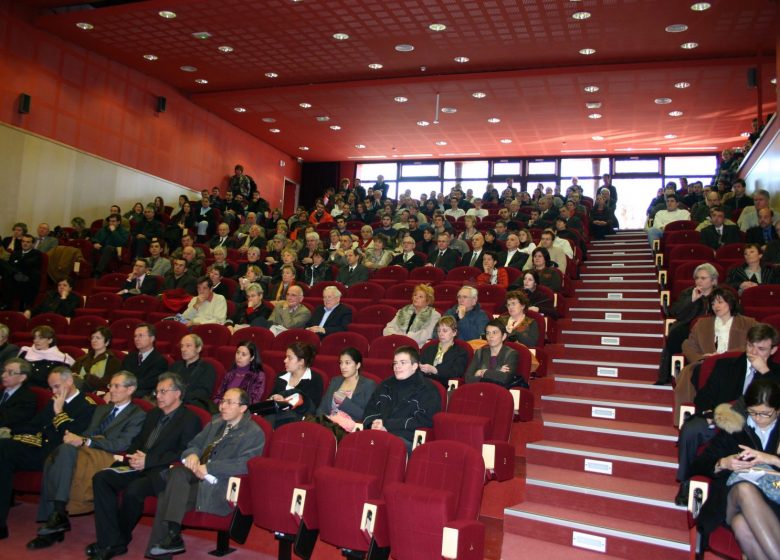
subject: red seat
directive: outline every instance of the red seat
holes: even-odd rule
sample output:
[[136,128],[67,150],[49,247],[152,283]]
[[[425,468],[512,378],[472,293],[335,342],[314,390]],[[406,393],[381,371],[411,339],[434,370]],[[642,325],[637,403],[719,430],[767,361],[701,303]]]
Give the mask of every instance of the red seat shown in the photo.
[[441,307],[445,308],[449,308],[457,304],[457,294],[460,290],[463,284],[455,283],[451,283],[447,282],[438,284],[434,286],[434,295],[437,309]]
[[348,288],[344,294],[344,299],[349,299],[355,305],[364,305],[378,303],[383,297],[386,289],[379,283],[369,281],[367,282],[361,282],[354,284]]
[[127,274],[116,272],[118,273],[111,273],[101,276],[93,287],[92,292],[94,294],[102,292],[106,292],[115,293],[122,290],[127,279]]
[[[395,316],[397,309],[385,303],[358,308],[353,317],[353,321],[348,327],[348,332],[354,332],[362,334],[370,343],[381,336],[385,327]],[[412,300],[410,296],[409,302]]]
[[32,331],[35,328],[39,326],[46,325],[50,326],[56,333],[66,334],[68,331],[68,320],[62,315],[55,313],[42,313],[31,318],[28,323],[28,330]]
[[289,329],[282,332],[277,336],[273,345],[271,348],[260,348],[263,362],[264,364],[268,364],[274,371],[282,371],[284,368],[284,361],[287,347],[294,342],[303,342],[311,344],[318,349],[320,345],[320,339],[318,335],[305,329]]
[[685,230],[694,230],[698,227],[699,223],[693,220],[681,220],[669,223],[664,229],[665,232],[669,232]]
[[719,262],[726,260],[737,260],[742,261],[744,258],[744,243],[729,243],[718,248],[715,253],[715,260]]
[[364,356],[363,369],[383,379],[385,379],[393,375],[393,368],[392,363],[395,350],[400,347],[407,346],[417,349],[417,344],[412,338],[402,335],[395,334],[383,337],[376,340],[372,343],[367,356]]
[[130,297],[124,300],[121,308],[112,311],[113,320],[125,318],[134,318],[142,321],[146,321],[149,314],[158,310],[160,305],[160,299],[154,296],[143,294],[138,294]]
[[446,280],[460,283],[464,283],[474,281],[478,275],[483,271],[476,267],[468,266],[459,266],[450,270],[446,275]]
[[239,343],[243,341],[250,341],[254,342],[258,349],[270,347],[273,343],[275,338],[273,334],[269,329],[261,327],[247,327],[238,330],[233,333],[228,344],[236,346]]
[[673,263],[677,261],[683,261],[698,260],[701,262],[707,262],[714,259],[714,252],[711,248],[701,244],[693,244],[683,243],[670,248],[668,259],[664,261],[664,266],[668,267]]
[[0,311],[0,322],[8,327],[11,334],[16,333],[28,333],[30,329],[28,327],[28,320],[20,311]]
[[232,334],[226,326],[218,324],[202,324],[191,327],[191,332],[197,335],[203,340],[204,346],[203,350],[206,356],[214,356],[218,347],[230,344]]
[[108,319],[110,311],[114,309],[119,309],[123,304],[123,300],[121,296],[112,292],[94,293],[86,298],[85,307],[76,309],[75,315],[76,317],[88,315],[105,317]]
[[211,395],[212,399],[215,397],[226,375],[227,370],[221,362],[215,358],[211,357],[203,357],[202,360],[212,366],[215,372],[215,379],[214,384]]
[[447,273],[442,269],[431,266],[422,266],[412,270],[409,275],[409,280],[418,283],[423,282],[431,284],[434,284],[443,280]]
[[183,324],[173,320],[163,320],[155,323],[156,336],[155,345],[158,350],[162,353],[170,353],[172,349],[178,350],[181,339],[189,332],[188,328]]
[[408,279],[409,274],[408,270],[398,265],[394,265],[375,270],[371,277],[371,282],[376,282],[381,284],[386,288],[390,286],[404,282]]
[[85,316],[77,316],[70,321],[67,334],[62,335],[58,334],[58,343],[84,347],[89,347],[91,334],[99,327],[104,327],[108,326],[108,322],[103,316],[90,315]]
[[120,319],[111,323],[110,327],[113,339],[112,345],[116,348],[132,351],[136,349],[134,342],[134,333],[137,326],[143,321],[133,318],[128,318],[124,319]]
[[479,292],[478,299],[481,307],[486,308],[485,312],[492,311],[492,313],[500,313],[505,310],[505,303],[507,290],[499,286],[491,285],[481,285],[477,286],[478,294]]

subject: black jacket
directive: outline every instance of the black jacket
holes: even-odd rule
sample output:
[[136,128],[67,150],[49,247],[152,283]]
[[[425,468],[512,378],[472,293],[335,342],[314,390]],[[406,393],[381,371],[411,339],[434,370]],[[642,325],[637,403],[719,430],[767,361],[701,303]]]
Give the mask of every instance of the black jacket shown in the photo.
[[138,380],[138,386],[134,395],[136,397],[143,397],[149,395],[155,389],[159,375],[168,370],[168,363],[164,356],[158,351],[154,349],[139,366],[138,361],[138,351],[133,351],[127,354],[122,364],[122,369],[129,371],[135,375]]
[[[747,367],[747,357],[745,353],[735,358],[722,358],[717,361],[706,383],[698,392],[694,400],[697,411],[713,410],[717,405],[737,400],[743,395],[743,389]],[[767,363],[770,371],[762,373],[768,378],[780,382],[780,365],[770,359]]]
[[[0,405],[0,427],[6,427],[12,430],[12,432],[25,423],[30,421],[36,413],[37,403],[37,399],[35,394],[26,383],[19,387],[9,399],[4,403]],[[0,393],[0,399],[2,399],[2,393]]]

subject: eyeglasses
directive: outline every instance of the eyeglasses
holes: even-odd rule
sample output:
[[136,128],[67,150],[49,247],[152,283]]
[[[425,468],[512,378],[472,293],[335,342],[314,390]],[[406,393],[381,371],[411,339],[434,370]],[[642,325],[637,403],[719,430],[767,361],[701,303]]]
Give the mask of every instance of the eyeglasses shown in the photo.
[[1,371],[3,372],[1,373],[6,374],[10,376],[21,375],[23,374],[21,372],[17,372],[6,368]]
[[175,388],[164,389],[158,390],[154,392],[154,396],[160,395],[164,395],[170,392],[178,391],[179,389]]
[[226,400],[222,400],[220,403],[220,405],[224,404],[226,405],[233,406],[235,405],[240,406],[242,403],[240,401]]
[[771,418],[777,414],[777,411],[775,410],[768,412],[762,412],[752,411],[748,410],[747,412],[751,417],[755,417],[766,418],[766,419]]

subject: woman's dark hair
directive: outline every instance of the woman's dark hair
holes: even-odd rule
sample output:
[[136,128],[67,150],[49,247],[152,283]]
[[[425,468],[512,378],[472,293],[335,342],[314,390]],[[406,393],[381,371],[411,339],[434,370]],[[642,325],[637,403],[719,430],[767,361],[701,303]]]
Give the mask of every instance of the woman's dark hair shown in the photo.
[[51,339],[51,345],[54,346],[56,345],[56,334],[54,329],[51,326],[43,324],[45,325],[39,325],[32,329],[31,333],[34,339],[36,333],[42,338]]
[[753,248],[757,250],[759,254],[763,255],[763,251],[762,246],[756,243],[748,243],[743,246],[743,253],[744,255],[744,251],[750,248]]
[[495,241],[497,234],[495,230],[496,229],[489,229],[484,232],[484,235],[487,236],[488,234],[492,236]]
[[261,371],[262,367],[261,356],[254,342],[250,340],[245,340],[238,343],[237,347],[245,347],[249,351],[251,359],[250,360],[249,367],[250,371],[255,372]]
[[344,355],[348,356],[357,364],[362,364],[362,355],[359,350],[353,347],[347,347],[342,350],[339,354],[339,358]]
[[539,285],[540,281],[539,273],[535,270],[527,270],[523,272],[523,280],[525,276],[531,274],[533,278],[536,285]]
[[762,405],[767,406],[776,410],[780,410],[780,386],[774,380],[758,378],[753,381],[748,388],[745,394],[744,400],[746,408]]
[[715,287],[710,294],[709,299],[710,307],[718,297],[728,304],[730,313],[732,316],[738,313],[738,300],[732,291],[719,287]]
[[297,341],[288,346],[288,350],[292,351],[297,358],[304,361],[307,367],[310,367],[316,355],[316,349],[311,344],[303,342]]
[[108,348],[112,341],[112,332],[109,327],[102,326],[98,326],[100,327],[95,328],[92,334],[99,333],[104,339]]
[[552,266],[550,257],[549,252],[546,247],[538,247],[532,251],[532,259],[537,253],[541,253],[544,257],[545,261],[545,266],[548,267]]
[[496,264],[498,263],[498,259],[496,253],[493,251],[484,251],[483,254],[483,258],[484,260],[484,256],[490,256]]
[[506,326],[502,321],[497,318],[494,318],[487,323],[485,329],[485,333],[487,328],[488,327],[492,326],[498,328],[502,333],[506,334]]

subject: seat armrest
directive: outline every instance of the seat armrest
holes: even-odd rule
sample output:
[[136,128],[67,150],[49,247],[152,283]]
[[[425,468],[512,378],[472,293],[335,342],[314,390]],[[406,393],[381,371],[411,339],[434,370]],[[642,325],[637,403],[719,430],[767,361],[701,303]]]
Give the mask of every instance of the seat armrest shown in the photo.
[[488,480],[493,479],[500,481],[510,480],[514,478],[515,460],[515,451],[514,446],[507,442],[494,440],[490,440],[483,444],[482,449],[482,455],[485,463],[486,475]]
[[432,428],[419,428],[415,430],[413,438],[412,450],[413,450],[420,445],[424,444],[426,441],[434,439],[434,434]]
[[366,501],[363,507],[363,511],[360,522],[360,529],[365,537],[368,544],[374,541],[376,545],[382,548],[386,548],[390,545],[389,536],[389,532],[387,524],[387,508],[384,499]]
[[442,546],[441,553],[442,557],[447,559],[470,560],[481,560],[484,556],[485,528],[483,524],[474,520],[455,520],[445,525],[442,536]]
[[671,360],[671,370],[673,378],[676,379],[682,370],[685,366],[685,356],[682,354],[673,354]]
[[314,484],[302,484],[296,486],[293,490],[290,507],[290,513],[295,517],[297,521],[304,520],[308,528],[313,529],[318,527],[316,501],[314,493],[315,489]]

